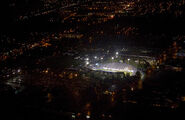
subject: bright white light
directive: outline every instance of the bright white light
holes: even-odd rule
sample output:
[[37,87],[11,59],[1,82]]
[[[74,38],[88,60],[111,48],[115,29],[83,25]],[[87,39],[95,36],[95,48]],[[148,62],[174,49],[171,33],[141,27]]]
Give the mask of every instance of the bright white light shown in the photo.
[[104,70],[110,70],[115,72],[118,71],[122,71],[129,72],[133,73],[135,71],[133,70],[132,70],[127,67],[126,67],[123,69],[119,69],[113,68],[103,67]]
[[73,115],[72,114],[72,118],[75,118],[77,116]]
[[90,58],[86,58],[87,62],[89,59]]
[[110,63],[106,64],[100,64],[97,66],[95,65],[90,69],[103,71],[112,72],[123,72],[130,73],[130,75],[135,75],[136,71],[136,68],[130,65],[126,64],[122,63],[124,64],[120,63]]
[[116,56],[117,55],[120,53],[116,52]]
[[114,60],[114,57],[112,57],[112,60]]
[[86,115],[86,118],[89,119],[91,117],[88,115]]
[[94,65],[98,66],[100,64],[97,63]]
[[96,59],[97,59],[97,56],[93,57]]
[[128,60],[129,61],[130,61],[129,57]]
[[87,61],[86,64],[87,65],[90,63]]
[[103,57],[101,57],[101,60],[103,60]]
[[18,74],[21,70],[19,69],[17,70]]

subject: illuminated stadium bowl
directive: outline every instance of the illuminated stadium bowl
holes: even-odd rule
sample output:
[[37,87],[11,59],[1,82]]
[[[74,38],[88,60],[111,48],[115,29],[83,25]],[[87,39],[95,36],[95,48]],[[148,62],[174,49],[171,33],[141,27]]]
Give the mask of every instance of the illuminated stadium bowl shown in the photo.
[[119,72],[130,73],[130,75],[135,75],[137,71],[137,67],[136,69],[134,66],[124,63],[118,63],[114,62],[112,63],[107,63],[101,64],[97,66],[97,65],[91,68],[92,70],[96,70],[108,72]]

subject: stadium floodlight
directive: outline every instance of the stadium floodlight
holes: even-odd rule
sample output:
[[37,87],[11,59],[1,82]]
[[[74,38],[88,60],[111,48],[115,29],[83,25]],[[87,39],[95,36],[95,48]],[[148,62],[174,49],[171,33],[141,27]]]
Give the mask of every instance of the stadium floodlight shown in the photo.
[[112,57],[112,60],[114,60],[114,57]]

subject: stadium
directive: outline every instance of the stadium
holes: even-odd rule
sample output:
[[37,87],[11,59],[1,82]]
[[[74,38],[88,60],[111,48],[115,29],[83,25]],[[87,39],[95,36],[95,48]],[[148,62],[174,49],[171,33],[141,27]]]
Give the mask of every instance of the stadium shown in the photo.
[[131,75],[135,75],[137,71],[137,67],[136,69],[134,66],[124,63],[114,62],[110,62],[112,63],[107,63],[97,64],[93,66],[91,66],[91,69],[94,70],[98,71],[111,72],[124,72],[125,74],[128,73]]

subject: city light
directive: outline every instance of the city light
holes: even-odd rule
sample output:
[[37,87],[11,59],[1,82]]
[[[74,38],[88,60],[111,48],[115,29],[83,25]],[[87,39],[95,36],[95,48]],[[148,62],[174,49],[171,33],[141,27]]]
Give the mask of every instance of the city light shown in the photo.
[[[30,117],[34,118],[38,116],[41,118],[53,119],[89,120],[93,119],[102,120],[121,120],[127,117],[132,119],[163,118],[167,119],[172,118],[181,119],[185,118],[185,92],[183,91],[185,86],[184,76],[185,66],[185,34],[183,29],[185,17],[185,13],[184,9],[185,4],[185,0],[63,0],[38,0],[18,2],[20,0],[7,0],[4,11],[5,15],[2,22],[6,27],[1,29],[17,30],[12,32],[2,32],[0,39],[0,63],[1,67],[0,74],[0,94],[3,106],[1,108],[6,117],[12,119],[25,119]],[[24,29],[25,27],[29,29],[35,28],[40,31],[30,31],[20,32],[17,28]],[[40,26],[36,26],[37,22]]]
[[48,73],[48,70],[45,70],[45,73]]
[[110,15],[110,18],[113,19],[114,17],[114,15]]
[[86,65],[89,65],[89,62],[87,60]]
[[134,89],[135,88],[131,87],[131,91],[134,91]]
[[72,118],[75,119],[76,118],[75,113],[72,113]]
[[90,119],[90,115],[86,115],[86,118],[89,119]]
[[75,115],[72,115],[72,118],[75,118]]
[[21,70],[19,69],[17,70],[18,74]]

